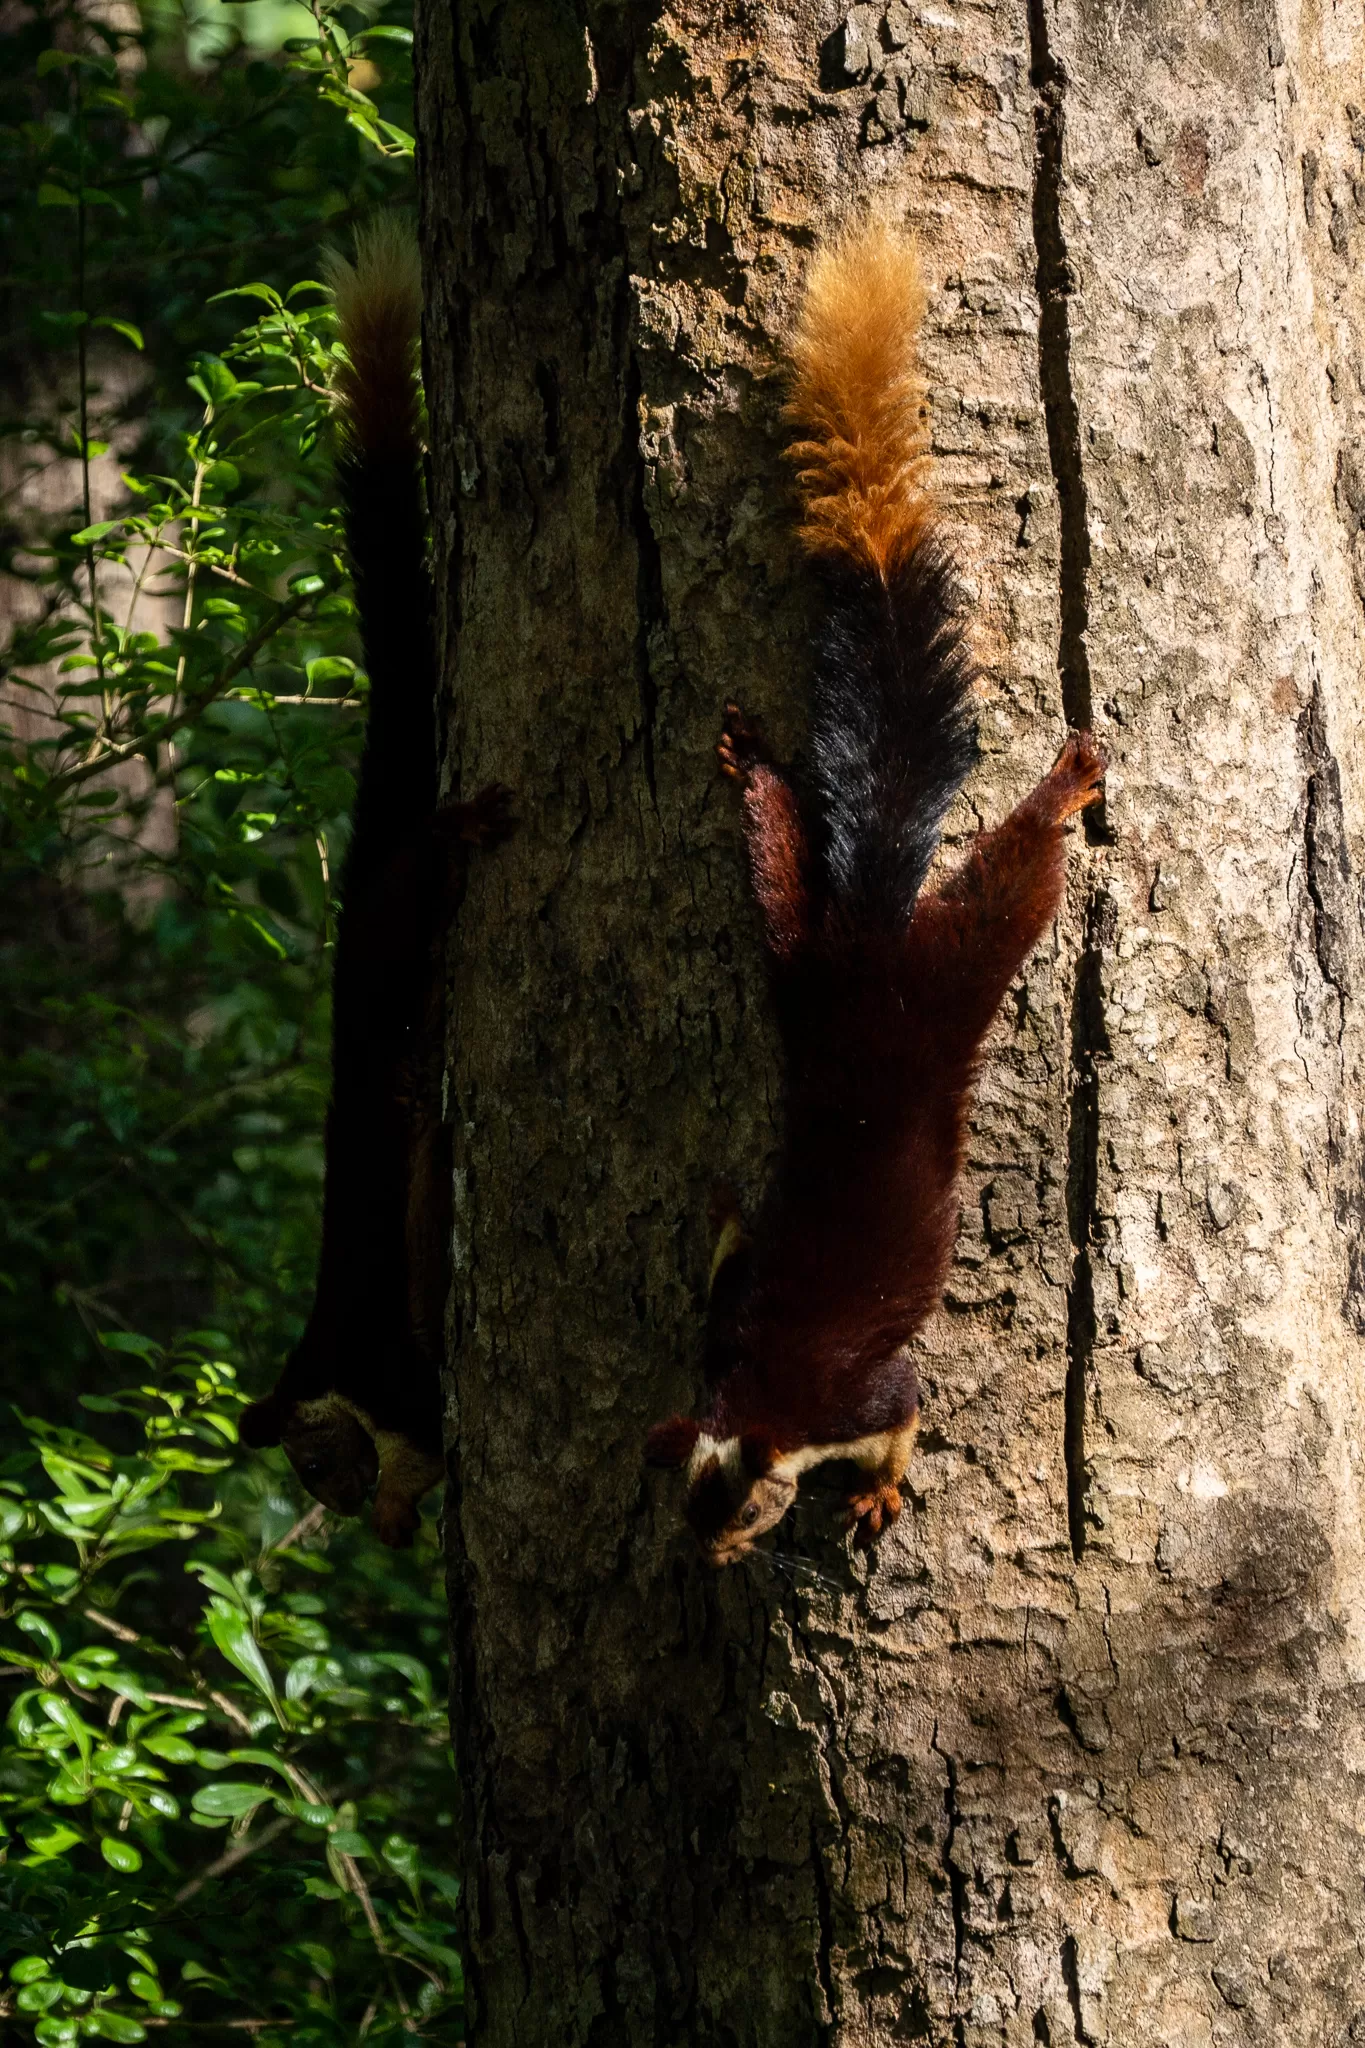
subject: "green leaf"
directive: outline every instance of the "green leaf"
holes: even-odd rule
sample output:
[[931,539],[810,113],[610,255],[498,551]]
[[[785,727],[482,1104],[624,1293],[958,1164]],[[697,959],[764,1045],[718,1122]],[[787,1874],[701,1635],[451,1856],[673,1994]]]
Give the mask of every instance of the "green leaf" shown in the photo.
[[344,1683],[344,1668],[335,1658],[319,1655],[304,1655],[293,1662],[286,1677],[285,1694],[287,1699],[296,1702],[302,1700],[311,1690],[324,1694],[334,1691]]
[[128,1989],[136,1996],[148,2002],[162,2000],[162,1989],[156,1977],[145,1971],[133,1971],[128,1978]]
[[110,1867],[121,1873],[133,1873],[142,1867],[142,1855],[135,1845],[124,1837],[106,1837],[101,1838],[100,1847],[103,1858]]
[[256,1688],[270,1703],[278,1718],[280,1707],[273,1678],[263,1653],[255,1640],[249,1618],[238,1609],[228,1609],[225,1603],[212,1601],[207,1619],[211,1637],[221,1652]]
[[420,1853],[415,1844],[398,1834],[392,1834],[383,1841],[381,1853],[383,1859],[407,1885],[419,1907],[421,1903],[420,1877],[421,1865]]
[[[83,546],[103,538],[123,524],[120,519],[95,523],[72,534],[71,538],[74,545]],[[77,662],[82,666],[86,665],[83,656]]]
[[46,1718],[63,1732],[69,1740],[74,1742],[83,1758],[88,1759],[91,1753],[93,1732],[68,1700],[53,1692],[45,1692],[39,1695],[39,1703]]
[[375,1861],[374,1852],[365,1836],[356,1830],[338,1828],[329,1836],[330,1845],[340,1854],[349,1856],[353,1858],[362,1857]]
[[118,1353],[139,1357],[150,1362],[163,1357],[163,1347],[148,1337],[134,1332],[122,1331],[100,1331],[98,1340],[105,1349]]
[[15,2002],[20,2011],[30,2013],[44,2012],[62,1999],[62,1984],[58,1981],[46,1979],[27,1984],[18,1992]]
[[81,2020],[81,2029],[83,2033],[122,2043],[141,2042],[147,2038],[145,2028],[138,2020],[103,2006]]
[[178,1735],[164,1734],[155,1734],[142,1738],[142,1747],[152,1754],[172,1763],[189,1763],[195,1760],[196,1752],[193,1744]]
[[319,1830],[330,1826],[336,1818],[336,1810],[330,1805],[314,1803],[303,1799],[295,1799],[289,1803],[290,1810],[296,1819],[305,1825]]
[[11,1979],[18,1984],[28,1984],[48,1975],[50,1971],[50,1964],[46,1957],[39,1955],[31,1955],[23,1958],[12,1965],[10,1972]]
[[44,2048],[65,2048],[65,2044],[74,2042],[78,2037],[78,2025],[75,2020],[64,2018],[53,2019],[49,2018],[38,2021],[34,2030],[35,2040]]
[[236,1818],[250,1813],[274,1796],[268,1788],[243,1782],[221,1781],[201,1788],[194,1793],[191,1803],[193,1811],[211,1818]]
[[34,1857],[40,1860],[48,1860],[60,1856],[83,1839],[79,1832],[58,1821],[39,1819],[25,1825],[22,1829],[23,1838]]
[[218,407],[227,405],[238,393],[237,379],[220,357],[203,352],[194,358],[196,382],[191,385],[205,397],[206,402]]
[[42,183],[38,189],[37,200],[39,207],[61,207],[76,208],[79,203],[76,195],[59,186],[49,183]]
[[144,339],[140,330],[130,322],[108,316],[98,316],[92,320],[91,325],[113,331],[130,341],[137,350],[143,351],[145,347]]
[[62,1647],[60,1637],[46,1616],[29,1607],[19,1611],[14,1618],[17,1627],[42,1645],[54,1659],[60,1656]]
[[356,663],[347,657],[329,656],[310,660],[306,665],[305,671],[310,692],[342,680],[349,682],[356,674]]

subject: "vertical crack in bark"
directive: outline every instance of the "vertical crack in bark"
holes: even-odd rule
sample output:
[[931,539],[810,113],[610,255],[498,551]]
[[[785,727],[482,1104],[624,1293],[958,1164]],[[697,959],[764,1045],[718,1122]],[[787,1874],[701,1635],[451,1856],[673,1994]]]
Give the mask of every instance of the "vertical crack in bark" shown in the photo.
[[965,2041],[964,2024],[958,2009],[961,1971],[966,1938],[967,1892],[966,1878],[954,1860],[955,1845],[962,1818],[957,1798],[958,1782],[956,1761],[940,1747],[937,1723],[930,1747],[941,1756],[945,1766],[944,1804],[946,1820],[946,1831],[941,1861],[948,1884],[953,1927],[954,2039],[960,2045]]
[[1074,284],[1062,221],[1063,148],[1065,129],[1065,69],[1053,52],[1047,30],[1046,0],[1027,0],[1032,83],[1036,92],[1033,215],[1039,309],[1039,370],[1051,466],[1058,498],[1060,539],[1060,626],[1058,661],[1066,721],[1072,728],[1086,728],[1091,722],[1092,694],[1087,642],[1090,548],[1087,499],[1082,461],[1079,412],[1071,380],[1069,303]]
[[1073,1255],[1068,1298],[1064,1433],[1068,1525],[1073,1557],[1079,1562],[1085,1550],[1088,1484],[1085,1439],[1085,1410],[1097,1328],[1094,1300],[1092,1250],[1097,1200],[1099,1141],[1099,1080],[1097,1059],[1109,1050],[1103,1015],[1102,947],[1113,940],[1116,912],[1112,897],[1092,889],[1087,906],[1085,939],[1073,991],[1070,1027],[1071,1104],[1068,1136],[1067,1221]]
[[1077,2043],[1085,2044],[1091,2039],[1084,2026],[1079,1978],[1079,1960],[1077,1944],[1074,1936],[1068,1935],[1063,1941],[1061,1953],[1062,1973],[1071,2009],[1074,2037]]
[[[1343,1098],[1349,1102],[1352,1092],[1346,1033],[1348,1007],[1359,979],[1362,956],[1362,921],[1345,820],[1339,766],[1329,742],[1319,679],[1315,673],[1310,701],[1299,722],[1300,749],[1307,772],[1303,817],[1303,871],[1311,915],[1311,944],[1319,978],[1332,997],[1333,1035]],[[1365,1330],[1365,1158],[1351,1118],[1333,1109],[1328,1120],[1328,1167],[1332,1178],[1335,1223],[1346,1239],[1347,1277],[1341,1305],[1343,1317],[1358,1331]]]
[[810,1836],[812,1872],[819,1924],[819,1941],[815,1960],[821,1990],[825,2001],[828,2025],[832,2030],[836,2019],[832,1965],[835,1937],[832,1896],[816,1827],[812,1821]]
[[[1072,380],[1069,308],[1074,282],[1062,219],[1066,72],[1048,34],[1047,0],[1027,0],[1032,82],[1036,93],[1033,216],[1039,308],[1039,375],[1059,520],[1059,671],[1065,719],[1072,728],[1088,728],[1092,717],[1092,683],[1087,645],[1090,542],[1079,411]],[[1091,1247],[1098,1162],[1099,1101],[1095,1057],[1104,1047],[1097,918],[1114,916],[1112,902],[1092,890],[1087,909],[1087,934],[1073,995],[1071,1023],[1071,1100],[1068,1145],[1067,1209],[1073,1261],[1068,1300],[1064,1433],[1068,1528],[1074,1558],[1079,1562],[1087,1540],[1085,1406],[1096,1333]],[[1083,814],[1086,839],[1094,845],[1112,839],[1101,805]]]
[[1313,909],[1313,941],[1319,972],[1337,998],[1339,1013],[1337,1041],[1340,1046],[1344,1029],[1346,1001],[1352,990],[1354,961],[1359,951],[1360,918],[1346,833],[1339,766],[1328,742],[1320,687],[1315,676],[1311,700],[1299,727],[1309,769],[1304,820],[1305,878]]
[[[627,340],[622,462],[627,477],[626,510],[635,538],[637,552],[635,664],[641,711],[641,737],[645,774],[652,807],[658,813],[654,749],[658,691],[653,672],[651,642],[655,628],[663,623],[665,616],[661,552],[645,502],[646,461],[640,441],[642,381],[638,364]],[[628,299],[630,286],[628,276],[622,288]]]

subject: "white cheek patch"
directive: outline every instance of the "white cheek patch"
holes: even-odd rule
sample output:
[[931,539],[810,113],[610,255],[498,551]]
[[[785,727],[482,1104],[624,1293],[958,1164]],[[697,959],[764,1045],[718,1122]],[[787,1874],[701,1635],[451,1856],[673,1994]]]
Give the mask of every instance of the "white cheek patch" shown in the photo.
[[715,1458],[723,1471],[737,1476],[741,1470],[740,1441],[737,1435],[720,1441],[703,1433],[699,1437],[688,1461],[687,1470],[687,1484],[690,1491],[709,1461]]

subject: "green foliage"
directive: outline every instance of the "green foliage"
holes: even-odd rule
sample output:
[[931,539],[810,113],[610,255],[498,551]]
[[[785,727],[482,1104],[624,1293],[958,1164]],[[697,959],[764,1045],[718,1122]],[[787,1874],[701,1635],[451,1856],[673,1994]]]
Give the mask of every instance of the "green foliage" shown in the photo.
[[46,2045],[87,2037],[137,2042],[153,2019],[211,2028],[236,2019],[270,2022],[258,2040],[349,2041],[368,2012],[368,2041],[431,2028],[458,2013],[462,1980],[449,1926],[455,1886],[438,1865],[451,1788],[444,1752],[440,1628],[420,1581],[434,1567],[431,1542],[412,1568],[379,1561],[363,1537],[324,1538],[320,1508],[298,1518],[263,1466],[236,1468],[230,1458],[240,1397],[213,1333],[194,1333],[168,1355],[146,1339],[109,1338],[109,1350],[137,1357],[151,1378],[119,1393],[84,1396],[102,1434],[19,1418],[26,1443],[0,1466],[0,1666],[13,1685],[0,1761],[0,1955],[13,2019]]
[[0,304],[8,411],[0,441],[0,564],[10,580],[0,704],[0,1349],[23,1403],[0,1477],[0,2024],[20,2040],[225,2038],[314,2044],[460,2032],[453,1882],[440,1867],[454,1799],[440,1704],[444,1638],[431,1529],[404,1560],[302,1500],[282,1459],[234,1455],[238,1388],[268,1385],[306,1312],[318,1243],[334,882],[344,849],[366,693],[327,454],[325,389],[334,331],[315,272],[321,236],[345,243],[351,220],[410,196],[405,0],[378,9],[259,0],[184,13],[169,0],[97,16],[76,5],[12,14],[0,43]]
[[[332,885],[344,847],[364,693],[322,431],[332,324],[314,271],[320,232],[410,192],[405,0],[370,15],[322,0],[277,11],[271,0],[219,10],[217,28],[154,0],[97,21],[74,7],[14,19],[0,59],[0,228],[17,267],[0,296],[9,315],[2,351],[19,404],[0,444],[7,510],[2,564],[20,601],[0,684],[0,963],[9,999],[0,1026],[0,1348],[52,1400],[91,1367],[97,1331],[123,1322],[168,1342],[186,1323],[214,1319],[258,1382],[297,1334],[314,1262],[321,1163]],[[308,27],[268,61],[233,24],[267,20],[279,31]]]

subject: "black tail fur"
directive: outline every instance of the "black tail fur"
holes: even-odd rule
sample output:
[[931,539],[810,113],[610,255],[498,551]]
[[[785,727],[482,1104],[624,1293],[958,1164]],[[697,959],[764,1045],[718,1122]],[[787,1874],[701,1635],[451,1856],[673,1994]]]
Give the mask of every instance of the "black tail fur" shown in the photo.
[[815,652],[809,756],[814,812],[824,825],[820,854],[827,899],[837,930],[903,932],[912,914],[949,806],[976,758],[975,726],[967,707],[976,672],[965,629],[953,601],[953,562],[949,550],[932,531],[923,531],[909,546],[895,551],[884,572],[844,557],[825,563],[829,609]]

